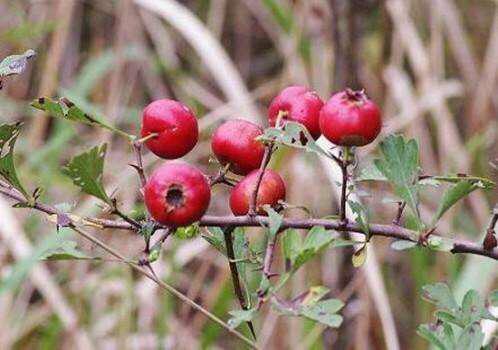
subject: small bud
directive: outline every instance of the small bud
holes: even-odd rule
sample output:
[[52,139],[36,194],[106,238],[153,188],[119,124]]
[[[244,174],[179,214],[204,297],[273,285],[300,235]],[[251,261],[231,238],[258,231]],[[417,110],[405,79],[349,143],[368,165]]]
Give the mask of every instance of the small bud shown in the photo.
[[498,243],[494,233],[495,233],[494,230],[488,230],[485,238],[483,242],[483,248],[488,251],[490,251],[496,247],[498,246]]

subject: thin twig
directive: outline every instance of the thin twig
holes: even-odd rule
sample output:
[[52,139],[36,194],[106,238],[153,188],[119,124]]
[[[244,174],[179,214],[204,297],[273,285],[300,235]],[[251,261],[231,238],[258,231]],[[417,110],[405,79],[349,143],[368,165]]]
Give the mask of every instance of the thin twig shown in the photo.
[[257,197],[264,173],[273,153],[273,144],[270,144],[265,147],[265,151],[258,175],[255,188],[252,194],[248,213],[251,217],[257,215]]
[[142,142],[134,141],[132,143],[136,159],[137,164],[133,167],[136,169],[140,179],[141,187],[143,188],[146,184],[147,181],[146,178],[144,171],[142,156]]
[[402,201],[403,202],[398,202],[398,207],[396,216],[392,223],[399,226],[400,225],[403,212],[406,206],[406,202]]
[[152,273],[148,271],[138,264],[133,263],[129,261],[122,255],[114,249],[87,232],[82,230],[73,224],[69,226],[76,232],[85,238],[128,265],[135,270],[156,283],[163,289],[169,292],[178,298],[206,316],[210,319],[218,324],[253,348],[257,349],[257,345],[252,341],[239,332],[231,328],[222,320],[192,300],[187,297],[175,288],[160,279],[156,278]]

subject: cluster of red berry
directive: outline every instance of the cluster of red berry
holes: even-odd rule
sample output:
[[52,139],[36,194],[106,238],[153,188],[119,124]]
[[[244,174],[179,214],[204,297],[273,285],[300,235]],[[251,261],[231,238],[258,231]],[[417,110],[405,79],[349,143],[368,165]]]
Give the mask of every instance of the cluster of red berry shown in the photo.
[[[316,92],[302,86],[292,86],[285,89],[273,99],[268,111],[269,125],[274,126],[282,126],[287,121],[297,122],[304,126],[315,140],[322,135],[336,145],[347,146],[362,146],[374,141],[381,129],[380,109],[361,91],[346,90],[333,95],[325,105]],[[210,185],[205,175],[195,167],[183,162],[168,162],[154,171],[144,188],[145,204],[152,217],[160,223],[170,226],[186,226],[200,219],[206,211],[210,201]],[[236,119],[223,123],[213,134],[211,146],[214,154],[221,164],[226,165],[231,172],[245,177],[232,188],[230,196],[230,207],[234,215],[245,215],[249,212],[251,200],[261,172],[260,168],[265,152],[265,146],[256,138],[264,133],[262,127],[246,120]],[[143,138],[151,137],[144,141],[148,149],[161,158],[170,159],[180,158],[193,149],[198,139],[198,125],[195,117],[188,107],[177,101],[164,99],[152,102],[143,111],[142,129],[141,133]],[[275,206],[280,200],[284,200],[286,191],[283,179],[276,171],[264,170],[256,198],[256,206],[259,214],[263,205]]]

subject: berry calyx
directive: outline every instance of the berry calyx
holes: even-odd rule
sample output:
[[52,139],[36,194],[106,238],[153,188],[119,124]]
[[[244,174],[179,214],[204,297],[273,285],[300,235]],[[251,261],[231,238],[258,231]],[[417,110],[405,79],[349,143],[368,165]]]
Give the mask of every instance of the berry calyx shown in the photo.
[[166,159],[175,159],[183,156],[193,149],[197,142],[198,138],[198,126],[196,118],[190,109],[183,104],[177,101],[169,99],[161,99],[151,103],[143,109],[141,136],[144,138],[154,134],[158,135],[145,140],[145,144],[148,149],[159,157]]
[[211,143],[212,151],[221,164],[230,164],[229,169],[234,173],[240,175],[245,175],[252,171],[260,167],[264,154],[265,149],[263,144],[255,139],[257,137],[263,134],[263,129],[259,126],[251,122],[240,119],[236,119],[225,122],[217,128],[213,135]]
[[[256,205],[257,213],[264,216],[265,212],[262,208],[263,205],[267,204],[273,207],[277,205],[279,200],[284,200],[286,195],[285,183],[280,175],[272,170],[268,169],[264,172],[257,196]],[[231,191],[229,200],[232,213],[237,216],[240,216],[248,214],[252,196],[256,186],[257,180],[261,170],[258,169],[251,172],[236,185]]]
[[183,162],[168,162],[155,170],[148,180],[144,188],[144,194],[145,204],[149,212],[154,219],[161,224],[173,227],[184,226],[189,225],[198,220],[203,216],[209,205],[211,192],[210,187],[206,178],[202,172],[195,167]]
[[269,107],[268,114],[269,122],[271,126],[275,126],[277,120],[279,115],[280,114],[284,122],[287,120],[302,124],[310,133],[313,138],[316,139],[321,135],[319,124],[319,117],[320,111],[324,104],[316,92],[313,91],[304,86],[289,86],[280,92],[272,101]]
[[347,90],[334,94],[323,107],[320,113],[320,128],[322,133],[328,140],[337,145],[344,146],[363,146],[373,142],[380,132],[382,126],[381,113],[379,107],[371,100],[370,100],[363,90],[359,91],[354,91],[350,89],[345,89]]

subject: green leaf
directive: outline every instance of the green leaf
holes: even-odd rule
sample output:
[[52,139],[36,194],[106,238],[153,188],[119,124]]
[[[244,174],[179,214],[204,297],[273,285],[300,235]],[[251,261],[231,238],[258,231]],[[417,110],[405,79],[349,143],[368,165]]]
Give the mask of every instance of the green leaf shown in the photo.
[[361,227],[363,231],[366,234],[367,240],[370,235],[368,221],[368,217],[367,208],[360,203],[350,200],[349,199],[348,203],[351,209],[355,215],[355,222]]
[[456,325],[462,328],[464,328],[466,324],[465,324],[461,318],[461,313],[459,312],[450,311],[442,310],[436,310],[435,315],[439,320]]
[[467,326],[460,335],[454,349],[459,350],[477,350],[481,349],[481,346],[484,339],[484,335],[480,328],[479,324],[474,323]]
[[0,62],[0,89],[2,85],[2,78],[14,75],[22,74],[25,70],[27,66],[28,60],[32,58],[37,54],[33,49],[29,49],[22,54],[18,55],[12,55],[5,58]]
[[434,283],[436,284],[426,285],[422,288],[423,292],[422,297],[426,300],[434,304],[438,307],[449,310],[455,311],[459,310],[459,307],[454,298],[454,297],[449,288],[445,283]]
[[303,243],[302,247],[296,257],[292,269],[295,273],[301,266],[314,257],[326,247],[330,243],[334,240],[334,238],[331,232],[320,226],[314,226],[308,233]]
[[71,178],[76,186],[80,187],[83,192],[94,196],[111,205],[113,204],[110,198],[106,193],[102,181],[104,160],[107,144],[102,144],[101,146],[97,146],[73,158],[63,170],[63,173]]
[[479,294],[476,290],[470,289],[465,295],[462,302],[462,317],[466,325],[473,322],[477,322],[483,319],[487,319],[495,321],[496,319],[488,310],[485,305],[485,301]]
[[367,257],[367,246],[365,243],[362,248],[361,248],[352,255],[352,263],[355,268],[359,268],[359,267],[363,266],[366,261]]
[[227,255],[226,251],[224,235],[223,230],[219,227],[208,227],[208,231],[211,235],[207,235],[203,234],[202,237],[204,239],[215,248],[219,251],[226,256]]
[[401,251],[413,248],[417,246],[417,242],[408,241],[404,240],[397,240],[393,242],[390,245],[392,249]]
[[449,252],[453,249],[454,245],[454,241],[452,239],[444,237],[438,236],[430,236],[427,243],[428,243],[428,247],[433,250],[448,252]]
[[41,260],[79,260],[94,259],[83,252],[77,249],[77,242],[68,240],[64,240],[59,242],[57,246],[49,248],[42,253],[39,258]]
[[53,117],[85,124],[93,126],[98,126],[109,130],[127,138],[127,139],[131,140],[135,137],[128,134],[112,126],[99,117],[91,116],[73,103],[68,99],[64,97],[56,101],[48,97],[41,97],[31,102],[31,106],[35,108],[43,111]]
[[391,135],[386,138],[380,143],[380,147],[382,155],[382,159],[377,159],[373,162],[378,169],[392,184],[397,195],[406,202],[418,220],[420,220],[420,216],[418,206],[419,199],[418,194],[419,156],[418,143],[414,140],[405,141],[403,137],[398,135]]
[[20,182],[14,163],[14,146],[19,135],[22,124],[21,122],[13,124],[4,124],[0,125],[0,176],[6,180],[9,184],[19,191],[29,200],[31,197]]
[[267,213],[268,214],[269,226],[269,231],[270,239],[274,237],[278,232],[281,226],[283,219],[283,217],[272,208],[268,205],[264,205],[263,208]]
[[328,299],[309,305],[305,305],[301,307],[300,314],[307,318],[321,323],[333,328],[338,328],[342,323],[343,319],[341,315],[336,314],[344,305],[344,303],[337,299]]
[[360,170],[360,173],[355,179],[356,182],[369,181],[388,181],[388,180],[378,168],[375,164],[370,164]]
[[434,324],[422,324],[417,329],[417,333],[439,349],[442,350],[451,350],[455,349],[455,338],[451,326],[446,324],[432,325]]
[[329,289],[323,286],[313,286],[309,288],[309,290],[300,296],[299,297],[300,304],[303,306],[310,306],[317,303],[320,300],[330,291]]
[[442,197],[438,208],[432,219],[432,227],[441,218],[443,214],[447,211],[456,203],[461,199],[468,195],[475,190],[479,188],[485,188],[483,183],[480,181],[462,181],[448,188],[444,193]]
[[194,224],[188,226],[182,227],[177,228],[175,231],[174,236],[180,239],[190,239],[194,238],[198,236],[200,232],[200,228],[198,224],[194,222]]
[[290,271],[291,268],[294,263],[296,258],[300,251],[302,245],[302,241],[301,237],[298,232],[294,229],[289,229],[285,231],[282,239],[282,243],[283,255],[285,259],[285,263],[286,271]]
[[309,152],[328,157],[331,157],[328,153],[319,146],[318,146],[309,132],[305,127],[298,123],[287,121],[282,129],[276,128],[269,128],[265,129],[264,134],[256,138],[264,142],[273,142],[291,147],[305,150]]
[[444,182],[456,184],[463,181],[469,181],[475,183],[480,183],[481,188],[486,189],[490,189],[496,186],[494,182],[486,178],[469,175],[463,174],[458,174],[454,175],[431,176],[430,179],[440,182]]
[[247,271],[247,264],[250,263],[249,256],[249,243],[246,236],[244,228],[238,227],[232,232],[233,238],[233,242],[234,254],[236,261],[237,268],[240,277],[242,281],[242,287],[244,290],[245,295],[245,299],[250,307],[251,303],[251,294],[249,288],[249,277]]
[[227,323],[229,327],[233,329],[238,327],[241,323],[250,321],[256,316],[257,310],[255,309],[249,309],[247,310],[235,310],[229,311],[229,313],[232,317],[229,319]]

